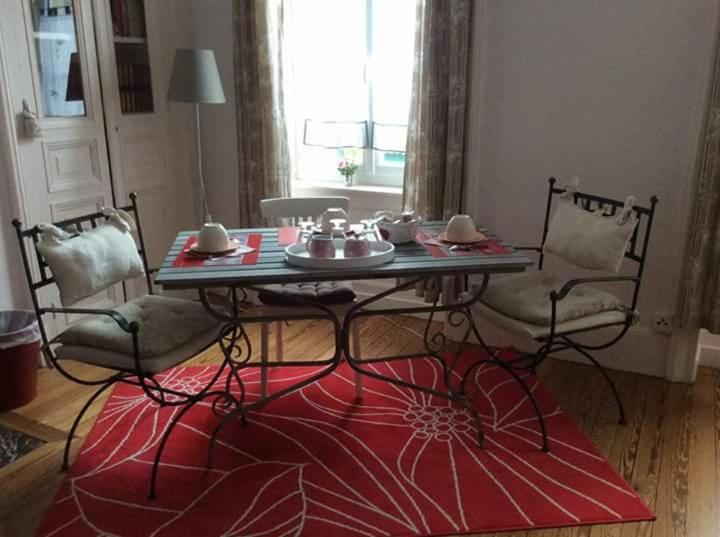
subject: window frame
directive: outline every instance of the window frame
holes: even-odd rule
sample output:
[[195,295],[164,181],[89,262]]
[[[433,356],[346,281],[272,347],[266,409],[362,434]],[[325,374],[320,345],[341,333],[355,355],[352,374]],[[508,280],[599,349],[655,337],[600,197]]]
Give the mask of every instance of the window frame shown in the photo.
[[[336,162],[348,159],[347,154],[359,150],[362,154],[362,162],[354,175],[352,186],[373,187],[371,186],[401,188],[403,184],[405,165],[405,161],[400,165],[383,165],[382,160],[386,153],[401,153],[405,155],[405,151],[388,151],[373,148],[375,118],[373,114],[373,104],[375,96],[372,77],[368,77],[367,73],[373,51],[373,2],[386,0],[365,0],[365,47],[364,80],[367,89],[366,96],[366,119],[369,131],[367,148],[324,148],[328,151],[335,150]],[[309,177],[301,175],[299,168],[292,179],[301,183],[322,183],[331,186],[345,186],[345,180],[337,171],[326,177]],[[296,161],[300,160],[300,153],[304,147],[314,147],[304,144],[303,138],[296,135],[294,143],[294,152]],[[297,117],[292,131],[298,133],[298,123],[305,124],[307,120],[322,121],[332,121],[326,118],[305,118]],[[293,98],[297,100],[297,93],[293,92]]]

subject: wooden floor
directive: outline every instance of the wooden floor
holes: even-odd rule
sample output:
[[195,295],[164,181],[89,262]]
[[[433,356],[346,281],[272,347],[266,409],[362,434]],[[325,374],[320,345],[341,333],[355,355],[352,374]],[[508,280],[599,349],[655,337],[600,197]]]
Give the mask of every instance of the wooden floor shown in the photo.
[[[720,535],[720,481],[717,476],[720,465],[720,376],[716,370],[701,369],[695,386],[672,384],[658,379],[623,373],[612,373],[624,398],[628,417],[628,426],[617,426],[614,402],[601,376],[590,367],[548,359],[539,372],[545,386],[625,478],[644,498],[657,515],[657,522],[494,534],[503,537],[578,537],[582,536],[647,537],[683,536],[700,537]],[[58,431],[65,432],[91,390],[71,383],[52,370],[41,370],[39,382],[39,396],[33,403],[12,413],[0,414],[0,422],[49,439],[48,444],[0,470],[0,537],[33,535],[63,478],[59,470],[63,442]],[[333,344],[329,323],[295,322],[285,329],[286,353],[298,358],[327,356]],[[361,331],[365,355],[407,351],[420,345],[418,339],[386,321],[375,319],[364,322]],[[79,430],[74,452],[81,444],[102,405],[100,400],[88,413]],[[195,364],[219,362],[219,350],[212,349],[192,360]],[[421,329],[422,320],[396,317],[395,322],[408,328]],[[98,369],[79,364],[72,368],[76,374],[89,376],[98,375]],[[252,332],[253,343],[258,344],[259,334],[256,330]]]

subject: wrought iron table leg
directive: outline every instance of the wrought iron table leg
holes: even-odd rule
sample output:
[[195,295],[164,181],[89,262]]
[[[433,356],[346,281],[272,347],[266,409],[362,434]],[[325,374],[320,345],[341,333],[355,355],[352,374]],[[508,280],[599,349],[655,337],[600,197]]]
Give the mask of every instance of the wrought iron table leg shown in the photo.
[[[313,316],[302,314],[299,318],[318,318],[328,320],[334,324],[336,337],[336,347],[334,355],[325,361],[274,363],[275,367],[296,367],[301,365],[326,366],[322,370],[310,377],[289,387],[271,394],[261,394],[260,398],[250,403],[245,402],[245,390],[240,371],[248,367],[253,367],[257,365],[249,363],[252,353],[252,346],[243,325],[248,322],[268,323],[288,318],[287,316],[253,318],[239,315],[237,290],[231,289],[229,313],[219,311],[211,305],[204,290],[200,290],[201,301],[210,314],[228,323],[233,327],[229,338],[224,338],[219,341],[224,358],[224,364],[229,368],[223,391],[216,395],[212,405],[213,411],[220,419],[211,436],[208,451],[208,468],[212,467],[215,449],[220,431],[229,423],[238,417],[243,424],[247,423],[247,413],[259,407],[313,383],[328,375],[338,367],[342,356],[341,331],[340,322],[336,313],[331,309],[299,297],[287,296],[283,297],[297,303],[315,309],[319,312]],[[239,387],[239,397],[235,397],[232,392],[233,383]],[[265,369],[269,364],[261,360],[261,376],[266,374]],[[256,292],[260,289],[248,287]]]

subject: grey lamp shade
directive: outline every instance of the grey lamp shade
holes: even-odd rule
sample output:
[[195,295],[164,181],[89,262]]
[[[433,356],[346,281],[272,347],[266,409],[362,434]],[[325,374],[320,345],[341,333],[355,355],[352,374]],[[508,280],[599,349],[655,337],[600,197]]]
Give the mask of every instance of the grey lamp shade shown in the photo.
[[226,101],[213,49],[177,49],[174,61],[172,73],[168,91],[168,100],[180,102],[218,104],[225,103]]

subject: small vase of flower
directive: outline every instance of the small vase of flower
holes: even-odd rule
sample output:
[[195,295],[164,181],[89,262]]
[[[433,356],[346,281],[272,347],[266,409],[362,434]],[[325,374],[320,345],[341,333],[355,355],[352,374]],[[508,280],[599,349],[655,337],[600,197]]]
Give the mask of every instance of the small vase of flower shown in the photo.
[[359,166],[355,161],[351,160],[342,160],[338,163],[337,170],[345,179],[346,186],[352,186],[353,177],[357,170]]

